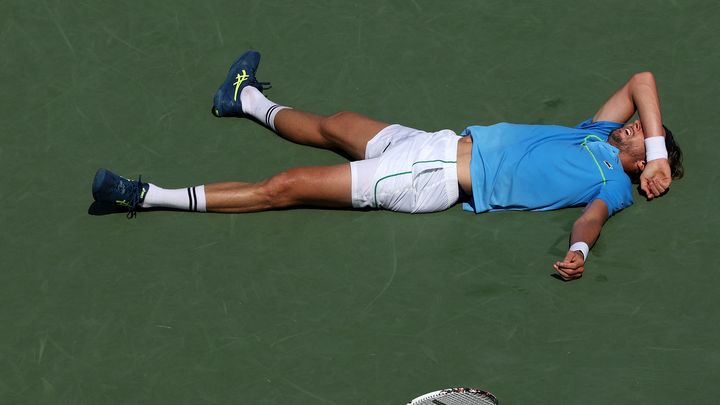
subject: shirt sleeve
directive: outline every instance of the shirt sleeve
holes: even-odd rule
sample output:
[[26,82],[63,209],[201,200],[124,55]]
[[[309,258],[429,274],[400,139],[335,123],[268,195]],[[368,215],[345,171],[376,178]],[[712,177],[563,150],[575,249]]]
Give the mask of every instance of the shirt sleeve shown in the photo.
[[590,118],[577,125],[576,128],[589,131],[607,136],[614,130],[620,128],[625,124],[609,121],[599,121],[593,122],[591,117]]
[[608,208],[608,218],[623,209],[628,207],[633,204],[632,190],[632,186],[628,178],[627,182],[609,181],[602,187],[596,198],[604,201]]

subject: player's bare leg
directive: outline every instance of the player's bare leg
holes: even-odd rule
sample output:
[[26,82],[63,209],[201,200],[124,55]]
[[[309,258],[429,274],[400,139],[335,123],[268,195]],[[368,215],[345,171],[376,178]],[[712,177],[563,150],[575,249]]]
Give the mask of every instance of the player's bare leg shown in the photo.
[[365,148],[369,140],[389,124],[375,120],[353,112],[340,112],[330,116],[323,116],[287,108],[278,112],[275,118],[274,125],[277,133],[284,138],[296,143],[328,149],[340,150],[354,160],[365,159]]
[[350,164],[342,164],[334,166],[294,168],[278,174],[260,183],[226,182],[205,185],[205,192],[207,211],[232,213],[253,212],[297,206],[306,206],[348,208],[352,205]]

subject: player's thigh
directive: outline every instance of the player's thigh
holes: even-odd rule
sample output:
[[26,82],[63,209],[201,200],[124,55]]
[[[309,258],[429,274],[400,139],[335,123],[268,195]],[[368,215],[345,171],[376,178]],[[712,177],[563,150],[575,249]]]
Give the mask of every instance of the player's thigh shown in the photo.
[[277,207],[284,207],[302,205],[325,207],[352,207],[352,177],[349,163],[331,166],[316,166],[292,168],[272,177],[265,183],[264,188]]
[[321,129],[322,135],[352,158],[357,160],[365,158],[365,149],[368,142],[383,129],[389,126],[390,124],[372,119],[357,113],[344,111],[335,114],[324,119],[321,124]]

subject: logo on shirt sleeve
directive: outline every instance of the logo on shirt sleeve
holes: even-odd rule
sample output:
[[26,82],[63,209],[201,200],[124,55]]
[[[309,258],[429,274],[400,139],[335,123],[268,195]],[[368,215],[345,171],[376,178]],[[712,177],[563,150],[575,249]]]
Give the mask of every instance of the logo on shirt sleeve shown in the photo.
[[604,164],[609,168],[607,169],[613,170],[613,167],[611,163],[606,160],[603,160]]

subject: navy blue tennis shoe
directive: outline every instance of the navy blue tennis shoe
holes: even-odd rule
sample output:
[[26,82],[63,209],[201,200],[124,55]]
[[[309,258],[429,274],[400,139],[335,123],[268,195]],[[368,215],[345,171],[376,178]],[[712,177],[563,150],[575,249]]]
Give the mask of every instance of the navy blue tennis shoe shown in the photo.
[[119,207],[125,207],[128,211],[128,218],[134,217],[137,209],[140,208],[142,203],[149,188],[148,183],[143,183],[139,177],[138,180],[130,180],[117,175],[106,169],[101,168],[97,170],[96,174],[93,181],[92,190],[93,198],[97,201],[103,203],[113,204]]
[[212,113],[217,117],[243,117],[247,116],[243,113],[240,95],[243,88],[250,86],[254,87],[261,91],[271,88],[270,83],[258,82],[255,76],[259,65],[261,55],[258,51],[249,50],[244,53],[234,61],[230,68],[225,80],[214,95]]

